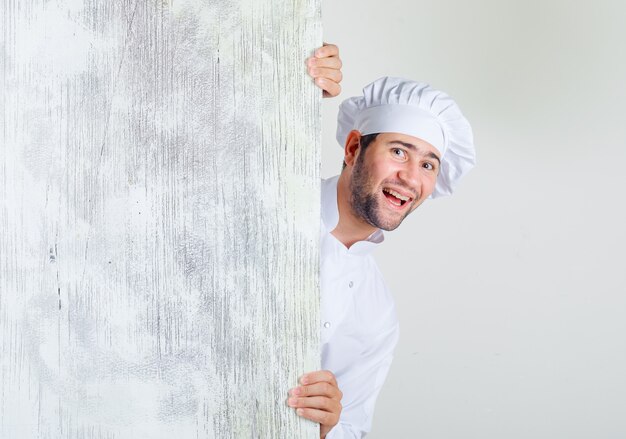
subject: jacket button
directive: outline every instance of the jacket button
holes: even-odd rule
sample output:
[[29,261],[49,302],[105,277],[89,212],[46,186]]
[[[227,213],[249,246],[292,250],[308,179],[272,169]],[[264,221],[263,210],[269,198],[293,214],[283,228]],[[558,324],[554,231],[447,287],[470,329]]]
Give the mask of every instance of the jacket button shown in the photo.
[[349,288],[352,288],[354,284],[353,281],[350,281],[349,284]]
[[331,323],[327,321],[328,322],[325,322],[323,326],[325,327],[323,328],[329,328],[331,325]]

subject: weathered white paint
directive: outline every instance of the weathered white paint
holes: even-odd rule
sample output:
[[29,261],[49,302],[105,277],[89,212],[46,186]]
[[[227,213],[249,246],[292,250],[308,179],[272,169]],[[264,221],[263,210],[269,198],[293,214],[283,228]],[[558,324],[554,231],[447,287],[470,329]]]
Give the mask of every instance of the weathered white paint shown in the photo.
[[4,0],[0,5],[0,264],[0,438],[317,438],[318,425],[301,419],[286,404],[287,391],[303,372],[319,369],[318,327],[319,145],[319,93],[306,75],[304,60],[320,42],[319,0],[185,0],[149,2],[125,0]]

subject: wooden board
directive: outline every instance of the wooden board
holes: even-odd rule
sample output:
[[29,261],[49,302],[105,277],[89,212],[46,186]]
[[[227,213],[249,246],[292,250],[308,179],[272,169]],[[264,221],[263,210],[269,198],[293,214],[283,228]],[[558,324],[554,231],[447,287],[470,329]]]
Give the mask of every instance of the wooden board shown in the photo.
[[319,438],[318,425],[298,418],[286,404],[287,393],[303,372],[319,369],[319,174],[320,94],[306,74],[305,60],[321,42],[319,0],[104,1],[88,0],[4,0],[0,5],[0,266],[0,438]]

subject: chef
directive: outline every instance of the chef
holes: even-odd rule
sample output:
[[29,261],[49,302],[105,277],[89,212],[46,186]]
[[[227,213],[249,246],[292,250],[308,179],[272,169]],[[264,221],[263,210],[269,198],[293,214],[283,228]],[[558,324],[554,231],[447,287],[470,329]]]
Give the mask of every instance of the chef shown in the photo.
[[[475,154],[471,127],[455,102],[446,94],[426,84],[399,78],[383,77],[366,86],[362,96],[347,99],[341,104],[338,116],[337,139],[344,152],[343,170],[339,175],[322,182],[321,291],[322,370],[305,374],[300,379],[300,385],[289,390],[288,404],[301,416],[320,423],[320,437],[328,439],[361,438],[370,432],[375,402],[388,373],[399,334],[399,326],[394,302],[371,253],[384,239],[383,231],[395,230],[408,215],[428,199],[451,194],[459,181],[475,164]],[[410,243],[401,257],[410,257],[412,250]]]

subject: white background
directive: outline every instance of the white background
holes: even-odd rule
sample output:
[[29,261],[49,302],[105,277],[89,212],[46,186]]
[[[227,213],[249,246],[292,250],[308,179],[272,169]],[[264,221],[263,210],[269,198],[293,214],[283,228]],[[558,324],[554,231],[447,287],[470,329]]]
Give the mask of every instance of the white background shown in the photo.
[[324,100],[322,176],[328,177],[340,172],[342,153],[334,138],[336,112],[341,99],[359,94],[363,86],[385,74],[425,81],[453,96],[473,126],[479,162],[452,197],[428,201],[391,234],[375,255],[397,302],[401,326],[401,338],[392,369],[378,402],[371,438],[485,439],[550,438],[621,439],[626,437],[626,219],[626,49],[626,2],[621,1],[472,1],[450,0],[406,1],[336,0],[324,2],[324,40],[339,44],[344,65],[344,90],[340,98]]

